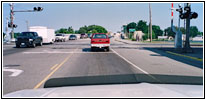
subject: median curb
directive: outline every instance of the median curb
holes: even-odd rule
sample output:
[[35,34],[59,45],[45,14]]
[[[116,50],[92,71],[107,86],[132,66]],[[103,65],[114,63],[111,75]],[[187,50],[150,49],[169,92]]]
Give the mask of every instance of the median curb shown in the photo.
[[201,61],[202,63],[203,59],[195,57],[185,55],[177,53],[176,53],[169,51],[165,51],[168,53],[174,55],[183,57],[188,58],[193,60],[200,61]]

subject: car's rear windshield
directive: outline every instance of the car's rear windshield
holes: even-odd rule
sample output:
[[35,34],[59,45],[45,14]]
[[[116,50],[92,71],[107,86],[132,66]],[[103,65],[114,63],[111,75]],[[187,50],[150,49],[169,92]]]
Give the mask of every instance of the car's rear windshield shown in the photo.
[[77,37],[74,35],[70,35],[70,37]]
[[63,36],[63,34],[56,34],[56,36]]
[[106,39],[107,38],[106,34],[94,34],[92,38],[95,39]]
[[34,36],[34,33],[32,32],[23,32],[18,35],[20,36]]

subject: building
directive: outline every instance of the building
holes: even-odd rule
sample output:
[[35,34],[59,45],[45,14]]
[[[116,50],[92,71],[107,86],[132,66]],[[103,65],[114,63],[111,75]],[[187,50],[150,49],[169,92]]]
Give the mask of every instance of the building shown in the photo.
[[143,38],[142,38],[145,34],[141,31],[135,31],[133,35],[133,38],[137,40],[135,41],[143,41]]

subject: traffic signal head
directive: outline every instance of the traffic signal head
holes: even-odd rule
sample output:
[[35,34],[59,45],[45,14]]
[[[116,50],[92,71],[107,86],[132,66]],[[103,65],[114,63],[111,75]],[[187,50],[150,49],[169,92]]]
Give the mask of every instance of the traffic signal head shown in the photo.
[[180,13],[184,12],[183,11],[182,8],[177,9],[175,10],[178,11]]
[[183,13],[178,16],[182,19],[185,19],[189,17],[189,14],[187,13]]
[[183,9],[187,12],[190,12],[191,10],[191,8],[187,6],[188,7],[186,7]]
[[15,24],[13,24],[13,28],[16,28],[18,26]]
[[191,18],[189,19],[194,19],[192,18],[196,19],[198,16],[199,15],[195,12],[192,12],[191,14]]
[[33,10],[36,11],[37,11],[37,7],[34,7]]
[[18,25],[14,24],[9,23],[8,26],[10,28],[16,28],[17,26]]
[[42,11],[44,9],[42,7],[38,7],[37,10],[38,11]]
[[44,9],[41,7],[34,7],[33,10],[36,11],[42,11]]

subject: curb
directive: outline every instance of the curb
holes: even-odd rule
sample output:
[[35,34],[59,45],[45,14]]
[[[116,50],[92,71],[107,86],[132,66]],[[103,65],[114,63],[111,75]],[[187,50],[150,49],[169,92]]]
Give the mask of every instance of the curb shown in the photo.
[[202,62],[204,60],[196,57],[194,57],[188,56],[176,53],[170,51],[166,51],[167,53],[172,54],[178,56],[189,58],[197,61],[201,61]]

